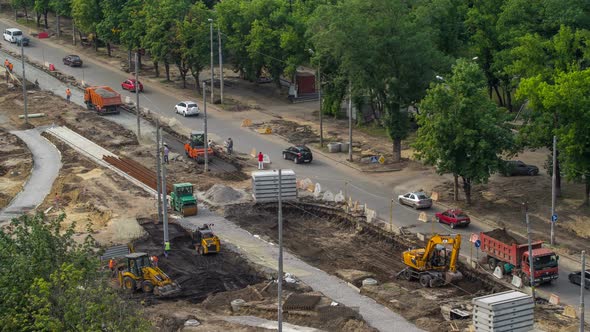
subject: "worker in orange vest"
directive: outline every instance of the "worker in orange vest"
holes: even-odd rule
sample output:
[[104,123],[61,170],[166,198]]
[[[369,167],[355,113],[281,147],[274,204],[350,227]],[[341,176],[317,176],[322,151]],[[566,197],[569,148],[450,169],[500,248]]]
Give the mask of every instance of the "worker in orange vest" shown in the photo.
[[108,266],[111,271],[112,277],[115,277],[115,261],[114,257],[109,260]]
[[154,267],[158,267],[158,256],[155,255],[151,257],[152,262]]
[[9,62],[8,64],[8,68],[11,73],[13,70],[13,64]]
[[68,87],[66,90],[66,95],[67,103],[70,103],[71,91]]
[[8,68],[9,63],[10,63],[7,58],[6,60],[5,58],[4,67]]

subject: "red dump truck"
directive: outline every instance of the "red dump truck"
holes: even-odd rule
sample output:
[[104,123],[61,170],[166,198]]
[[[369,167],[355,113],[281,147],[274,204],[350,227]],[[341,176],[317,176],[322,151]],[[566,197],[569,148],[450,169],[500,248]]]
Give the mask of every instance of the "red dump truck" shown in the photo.
[[84,100],[89,110],[93,110],[97,111],[100,115],[107,114],[117,114],[121,111],[119,109],[122,105],[121,95],[108,86],[94,86],[92,87],[86,87],[84,95]]
[[[481,251],[487,254],[487,263],[490,269],[494,270],[498,266],[504,274],[510,273],[522,278],[524,284],[530,286],[530,275],[528,245],[528,241],[521,237],[511,235],[504,229],[495,229],[488,232],[481,232],[479,238],[481,242]],[[558,278],[558,261],[559,257],[550,249],[542,247],[543,241],[532,241],[532,250],[534,269],[534,285],[550,282]]]

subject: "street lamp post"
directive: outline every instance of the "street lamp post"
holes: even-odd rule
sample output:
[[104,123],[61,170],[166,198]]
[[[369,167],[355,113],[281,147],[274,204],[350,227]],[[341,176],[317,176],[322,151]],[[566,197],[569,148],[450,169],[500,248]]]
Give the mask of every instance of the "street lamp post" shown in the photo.
[[[24,114],[25,122],[28,126],[28,119],[27,98],[26,80],[25,75],[25,66],[24,47],[24,43],[22,39],[21,40],[21,51],[22,71],[22,85],[23,89],[24,109]],[[25,37],[20,37],[23,38]]]
[[204,173],[208,172],[208,151],[209,145],[208,147],[207,117],[207,111],[206,90],[206,82],[203,82],[203,109],[204,115],[203,115],[204,137]]
[[211,103],[214,103],[214,61],[213,40],[213,19],[207,19],[210,24],[210,58],[211,78],[211,87],[210,85],[211,93]]
[[[320,147],[323,147],[323,117],[322,106],[321,85],[321,61],[319,58],[318,60],[317,78],[318,90],[319,110],[320,132]],[[314,55],[314,51],[311,49],[307,50],[313,55]]]
[[223,104],[223,91],[224,87],[223,78],[223,66],[222,51],[222,47],[221,34],[219,26],[218,27],[218,48],[219,66],[220,74],[219,72],[220,82],[220,103]]

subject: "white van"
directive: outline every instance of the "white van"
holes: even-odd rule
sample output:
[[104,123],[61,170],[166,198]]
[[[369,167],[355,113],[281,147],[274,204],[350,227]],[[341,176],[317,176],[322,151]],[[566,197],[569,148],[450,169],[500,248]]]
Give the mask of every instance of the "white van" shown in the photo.
[[15,43],[17,40],[23,36],[23,34],[21,30],[14,28],[9,28],[5,30],[4,29],[3,36],[4,40],[5,40],[11,43]]

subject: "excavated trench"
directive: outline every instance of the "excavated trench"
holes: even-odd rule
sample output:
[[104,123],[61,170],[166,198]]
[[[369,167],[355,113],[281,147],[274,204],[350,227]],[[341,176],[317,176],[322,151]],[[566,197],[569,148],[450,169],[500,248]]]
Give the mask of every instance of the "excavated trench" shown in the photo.
[[172,249],[167,259],[163,254],[163,231],[162,224],[155,224],[150,220],[143,220],[141,225],[148,234],[134,243],[136,252],[146,252],[150,255],[157,255],[159,259],[159,267],[182,287],[182,291],[177,296],[159,299],[152,295],[148,296],[141,293],[135,294],[151,302],[163,300],[175,300],[182,299],[194,303],[200,303],[210,295],[222,292],[238,290],[261,282],[265,280],[264,276],[249,265],[247,261],[232,251],[223,249],[219,254],[203,256],[197,255],[188,233],[180,226],[176,224],[169,224],[169,236]]

